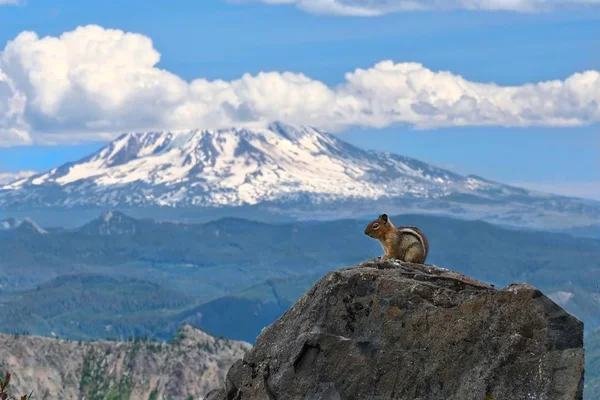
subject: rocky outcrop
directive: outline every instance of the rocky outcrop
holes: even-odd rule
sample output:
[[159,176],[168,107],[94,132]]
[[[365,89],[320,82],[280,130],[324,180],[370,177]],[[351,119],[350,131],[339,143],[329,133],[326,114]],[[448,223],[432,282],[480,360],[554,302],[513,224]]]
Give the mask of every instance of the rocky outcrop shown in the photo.
[[526,284],[514,284],[500,290],[451,271],[434,267],[373,260],[360,265],[332,272],[324,277],[285,314],[261,334],[252,350],[229,369],[225,386],[207,395],[208,400],[284,399],[325,400],[396,399],[493,400],[570,400],[582,398],[584,365],[583,324],[533,287]]
[[102,341],[85,343],[30,336],[0,335],[0,373],[11,372],[10,391],[13,395],[34,392],[34,399],[60,400],[101,399],[157,400],[162,399],[200,399],[209,391],[224,384],[225,371],[252,346],[246,343],[215,338],[186,324],[177,333],[173,343],[167,344],[146,341],[120,342]]

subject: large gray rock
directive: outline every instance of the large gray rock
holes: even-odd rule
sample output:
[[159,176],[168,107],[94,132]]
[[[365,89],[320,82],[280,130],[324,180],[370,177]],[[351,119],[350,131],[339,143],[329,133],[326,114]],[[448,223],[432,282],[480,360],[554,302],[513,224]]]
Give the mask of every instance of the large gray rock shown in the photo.
[[529,399],[544,400],[582,399],[584,362],[583,324],[533,287],[525,284],[515,284],[499,290],[454,272],[434,267],[373,260],[357,266],[332,272],[326,275],[285,314],[262,333],[253,348],[229,370],[225,387],[210,393],[207,400],[277,399],[330,400],[360,399],[511,400]]

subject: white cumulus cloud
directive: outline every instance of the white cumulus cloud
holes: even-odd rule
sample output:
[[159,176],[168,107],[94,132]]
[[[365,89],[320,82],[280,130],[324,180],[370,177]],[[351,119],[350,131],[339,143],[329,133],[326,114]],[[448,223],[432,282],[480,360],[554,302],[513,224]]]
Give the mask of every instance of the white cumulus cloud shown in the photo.
[[292,123],[308,124],[332,131],[339,131],[351,126],[382,127],[400,123],[422,128],[457,126],[573,126],[600,122],[600,71],[591,70],[574,74],[566,79],[512,86],[473,82],[449,71],[433,71],[418,63],[396,63],[384,60],[369,68],[348,72],[340,85],[331,86],[302,74],[286,72],[263,72],[256,75],[247,74],[233,81],[196,79],[189,82],[170,72],[156,67],[161,57],[149,37],[90,25],[53,37],[40,37],[32,32],[24,32],[8,43],[0,55],[0,145],[27,143],[48,143],[111,137],[123,131],[161,129],[213,128],[267,123],[276,120]]
[[375,16],[406,11],[427,10],[454,10],[458,9],[475,10],[498,11],[532,12],[553,10],[570,6],[595,5],[600,4],[600,0],[228,0],[232,2],[256,2],[279,5],[284,4],[292,4],[305,11],[318,14],[322,14],[346,16]]

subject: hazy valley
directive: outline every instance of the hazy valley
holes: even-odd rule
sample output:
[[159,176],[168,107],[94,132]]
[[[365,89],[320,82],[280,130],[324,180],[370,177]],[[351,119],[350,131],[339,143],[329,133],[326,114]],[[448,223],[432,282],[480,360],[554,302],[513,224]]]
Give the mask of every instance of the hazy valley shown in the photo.
[[[379,256],[381,252],[379,244],[362,233],[367,220],[346,220],[268,224],[233,218],[221,219],[204,224],[186,224],[138,220],[116,212],[108,212],[76,230],[43,230],[30,221],[22,222],[13,228],[0,231],[0,252],[5,255],[0,261],[2,292],[0,315],[3,332],[23,332],[79,339],[128,337],[136,334],[168,339],[183,321],[189,321],[212,333],[235,339],[253,341],[256,335],[327,271]],[[599,315],[600,295],[596,279],[600,265],[600,241],[561,234],[511,230],[484,223],[439,217],[406,215],[393,217],[398,223],[419,225],[429,235],[431,244],[430,263],[453,269],[501,287],[512,282],[528,282],[539,287],[567,309],[586,322],[586,330],[600,325]],[[230,322],[251,315],[246,325]]]

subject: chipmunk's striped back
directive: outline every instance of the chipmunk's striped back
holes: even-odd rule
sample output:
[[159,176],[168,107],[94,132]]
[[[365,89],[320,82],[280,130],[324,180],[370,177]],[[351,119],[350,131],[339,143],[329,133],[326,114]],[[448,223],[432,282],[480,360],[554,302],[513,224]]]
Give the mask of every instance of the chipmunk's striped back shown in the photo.
[[423,247],[424,251],[424,257],[426,258],[428,254],[429,248],[429,244],[426,236],[421,230],[416,227],[412,226],[401,226],[397,228],[400,233],[412,235],[417,238]]

